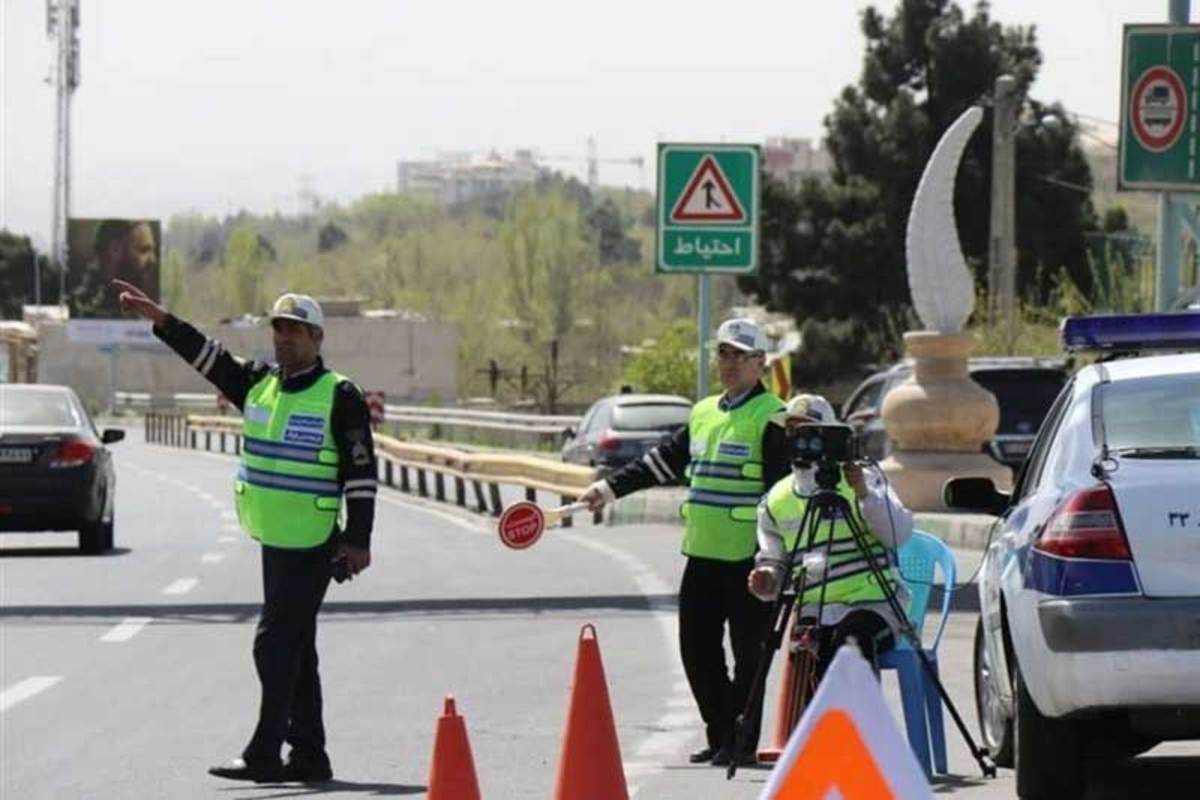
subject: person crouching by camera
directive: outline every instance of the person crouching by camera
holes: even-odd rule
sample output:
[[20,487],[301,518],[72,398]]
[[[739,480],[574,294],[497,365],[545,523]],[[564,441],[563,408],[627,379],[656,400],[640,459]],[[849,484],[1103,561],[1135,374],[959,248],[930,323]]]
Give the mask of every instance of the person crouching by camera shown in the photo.
[[[820,681],[839,647],[853,636],[866,659],[878,673],[878,655],[894,647],[900,626],[867,560],[873,559],[896,593],[900,608],[908,607],[908,591],[895,568],[895,551],[911,537],[914,517],[877,473],[868,474],[857,464],[849,461],[820,477],[817,465],[797,458],[792,464],[792,474],[775,483],[758,508],[758,551],[748,582],[751,593],[767,602],[775,599],[784,588],[787,560],[799,536],[803,537],[795,551],[794,572],[797,587],[801,582],[800,570],[806,570],[803,595],[799,600],[799,625],[816,627],[817,664],[816,677]],[[785,410],[771,420],[784,427],[797,452],[800,426],[838,423],[831,405],[822,396],[802,394],[789,401]],[[843,498],[864,536],[869,553],[862,551],[845,520],[821,518],[814,534],[800,529],[807,505],[820,489],[819,480]],[[819,626],[816,621],[824,582],[824,594]]]

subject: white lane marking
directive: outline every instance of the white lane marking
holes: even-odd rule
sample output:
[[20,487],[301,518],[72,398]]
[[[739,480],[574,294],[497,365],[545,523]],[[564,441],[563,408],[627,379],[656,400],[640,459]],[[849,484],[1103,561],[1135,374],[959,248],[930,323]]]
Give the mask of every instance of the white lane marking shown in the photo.
[[[640,788],[637,783],[652,773],[660,772],[665,764],[683,753],[689,741],[695,737],[699,720],[681,665],[676,658],[673,643],[678,641],[678,630],[676,614],[661,608],[651,612],[659,625],[671,659],[672,694],[665,699],[666,709],[652,725],[656,730],[641,741],[625,764],[625,772],[631,798],[635,798]],[[631,573],[641,593],[648,596],[673,594],[673,589],[643,561],[630,553],[576,533],[562,532],[559,537],[603,554],[616,561]],[[678,710],[686,707],[691,710],[685,712]]]
[[434,509],[415,502],[401,500],[380,492],[376,499],[395,506],[411,510],[420,511],[434,516],[475,533],[486,533],[488,529],[487,523],[477,522]]
[[98,641],[115,643],[128,641],[140,632],[153,619],[148,617],[130,617],[113,627],[101,637]]
[[0,694],[0,712],[5,711],[23,701],[30,698],[43,691],[50,688],[62,680],[62,676],[34,676],[19,682],[3,690]]
[[221,518],[225,521],[232,522],[236,522],[237,518],[236,514],[233,512],[228,510],[224,510],[220,512]]
[[163,594],[170,595],[180,595],[185,594],[192,590],[198,583],[200,579],[193,577],[178,579],[170,584],[163,590]]
[[202,490],[197,490],[197,496],[202,500],[211,503],[217,502],[219,505],[220,501],[217,501],[215,497],[207,492]]
[[239,524],[234,524],[226,523],[221,526],[222,531],[228,531],[236,533],[240,533],[241,529]]
[[220,563],[225,557],[225,553],[213,552],[207,552],[201,555],[201,562],[207,564],[213,564]]
[[230,543],[234,543],[238,540],[237,537],[225,535],[217,538],[217,542],[225,544]]

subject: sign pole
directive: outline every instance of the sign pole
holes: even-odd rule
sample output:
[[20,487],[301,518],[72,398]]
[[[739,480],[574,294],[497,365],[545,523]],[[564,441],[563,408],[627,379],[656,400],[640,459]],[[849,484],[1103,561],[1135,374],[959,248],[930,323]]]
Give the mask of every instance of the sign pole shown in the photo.
[[699,273],[698,278],[697,320],[698,334],[697,390],[696,397],[697,401],[707,396],[709,384],[709,367],[710,359],[707,350],[711,311],[710,306],[710,277],[708,273]]
[[[1156,251],[1154,306],[1155,311],[1168,310],[1179,290],[1180,231],[1175,205],[1169,192],[1162,192],[1159,197],[1158,210],[1158,245]],[[1190,0],[1168,0],[1168,22],[1181,25],[1188,24],[1190,13]]]

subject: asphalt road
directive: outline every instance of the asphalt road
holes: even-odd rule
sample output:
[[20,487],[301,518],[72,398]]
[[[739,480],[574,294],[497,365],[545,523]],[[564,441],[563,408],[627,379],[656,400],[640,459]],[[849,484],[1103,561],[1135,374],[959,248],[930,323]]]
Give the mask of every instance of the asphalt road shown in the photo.
[[[453,694],[466,722],[484,798],[543,798],[552,795],[580,627],[590,621],[597,629],[631,795],[646,800],[758,797],[768,772],[745,768],[729,783],[721,770],[687,765],[686,754],[701,744],[702,732],[675,651],[674,593],[682,567],[677,530],[663,525],[550,531],[535,547],[519,553],[500,546],[491,521],[384,490],[379,506],[371,569],[354,582],[330,588],[319,633],[329,747],[338,779],[324,786],[252,786],[211,779],[204,770],[239,753],[256,719],[257,687],[250,651],[260,592],[258,547],[236,529],[229,490],[234,458],[145,445],[135,431],[114,449],[120,483],[115,553],[99,557],[79,556],[71,534],[5,535],[0,541],[0,798],[233,798],[425,796],[434,730],[446,694]],[[1190,797],[1200,769],[1200,747],[1190,744],[1162,747],[1131,763],[1098,766],[1090,777],[1088,797]],[[960,593],[940,647],[941,672],[973,735],[976,731],[970,670],[973,592]],[[935,792],[969,799],[1015,797],[1011,770],[984,782],[947,715],[951,776],[935,783]],[[960,576],[972,573],[979,554],[959,553]],[[883,686],[898,716],[895,679],[888,674]],[[766,730],[772,718],[777,671],[772,674]]]

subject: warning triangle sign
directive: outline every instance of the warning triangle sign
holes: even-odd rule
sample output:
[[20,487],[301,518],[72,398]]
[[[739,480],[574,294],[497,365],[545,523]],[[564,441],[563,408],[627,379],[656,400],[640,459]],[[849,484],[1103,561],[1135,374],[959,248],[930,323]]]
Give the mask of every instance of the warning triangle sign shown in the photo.
[[929,783],[889,711],[879,685],[870,667],[855,646],[841,647],[770,776],[758,800],[933,800]]
[[741,223],[746,221],[747,215],[730,186],[728,180],[711,153],[703,158],[688,181],[685,190],[671,211],[669,221],[673,223],[722,222],[727,223]]

